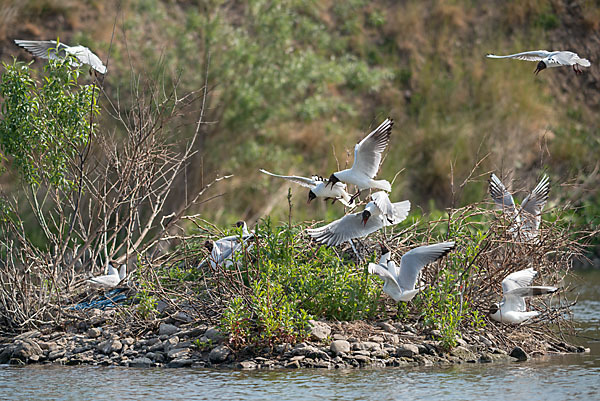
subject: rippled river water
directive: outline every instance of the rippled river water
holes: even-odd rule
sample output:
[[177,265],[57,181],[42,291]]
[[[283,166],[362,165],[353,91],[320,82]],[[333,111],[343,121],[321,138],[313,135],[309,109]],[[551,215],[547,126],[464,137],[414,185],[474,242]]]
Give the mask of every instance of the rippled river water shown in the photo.
[[591,400],[600,398],[600,342],[589,339],[600,337],[600,272],[582,272],[578,281],[580,295],[578,304],[574,308],[575,317],[581,324],[580,334],[589,338],[578,338],[573,341],[591,348],[591,354],[551,356],[520,363],[467,364],[441,368],[393,368],[338,371],[331,370],[229,371],[201,369],[140,369],[128,368],[41,366],[14,367],[0,365],[0,400],[34,400],[49,399],[72,400],[130,400],[134,399],[167,400],[236,399],[275,400],[302,399],[306,400],[339,399],[365,400],[416,399],[474,400],[488,398],[512,400],[525,399],[561,400],[572,399]]

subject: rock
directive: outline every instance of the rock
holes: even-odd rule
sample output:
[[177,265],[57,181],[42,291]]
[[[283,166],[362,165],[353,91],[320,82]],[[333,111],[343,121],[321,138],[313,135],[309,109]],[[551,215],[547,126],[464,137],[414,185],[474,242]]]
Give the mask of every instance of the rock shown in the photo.
[[399,357],[404,357],[411,358],[419,354],[419,349],[416,345],[412,344],[403,344],[396,347],[396,356]]
[[274,351],[279,354],[283,354],[291,349],[291,345],[288,343],[282,343],[284,344],[280,344],[276,345]]
[[191,359],[187,359],[181,358],[183,359],[175,359],[168,363],[165,367],[170,368],[175,368],[186,367],[191,366],[194,362],[195,361]]
[[164,351],[168,351],[175,348],[183,348],[179,346],[178,347],[179,341],[179,340],[178,336],[173,336],[164,341],[163,344]]
[[253,370],[257,368],[257,364],[253,361],[241,361],[235,366],[239,369],[249,370]]
[[135,342],[135,340],[131,337],[126,337],[126,338],[119,340],[125,345],[132,346]]
[[161,351],[164,350],[165,346],[164,345],[161,341],[158,341],[152,345],[149,348],[148,346],[148,351],[151,352]]
[[512,349],[512,350],[509,355],[514,358],[515,358],[519,361],[525,361],[529,359],[528,355],[521,347],[517,346]]
[[115,339],[109,339],[99,343],[96,348],[100,352],[106,355],[108,355],[112,353],[113,352],[119,352],[123,347],[122,343],[119,341]]
[[382,343],[384,342],[384,338],[382,336],[374,335],[376,336],[371,336],[367,339],[371,342],[378,343]]
[[493,359],[490,355],[490,354],[484,352],[480,357],[479,360],[480,363],[490,363],[494,360]]
[[458,346],[453,349],[452,349],[450,353],[451,355],[459,358],[460,360],[467,361],[476,359],[475,355],[469,350],[466,348],[462,346]]
[[212,349],[209,355],[209,360],[213,363],[220,363],[225,361],[229,355],[230,355],[231,351],[227,346],[221,345]]
[[344,335],[337,333],[335,334],[333,334],[333,340],[347,340],[347,337]]
[[16,340],[14,344],[14,348],[10,357],[10,359],[15,359],[27,363],[28,361],[35,362],[39,361],[39,356],[43,354],[41,347],[33,339],[34,336],[39,336],[39,332],[35,330],[22,334],[21,336],[27,335],[25,340]]
[[165,335],[170,336],[179,332],[180,331],[178,327],[167,323],[161,323],[159,329],[159,336]]
[[186,357],[192,352],[189,348],[176,348],[171,350],[170,350],[166,356],[170,359],[178,359]]
[[216,343],[220,343],[225,337],[216,327],[210,327],[212,328],[208,328],[204,334],[205,337],[213,343],[216,344]]
[[97,338],[101,336],[103,331],[102,328],[95,328],[95,327],[87,330],[87,333],[86,333],[89,338]]
[[321,341],[327,338],[331,333],[331,327],[327,324],[323,322],[313,320],[309,320],[309,324],[311,327],[311,339],[318,341]]
[[330,348],[331,352],[332,351],[334,355],[339,355],[343,353],[347,353],[346,354],[350,352],[350,344],[348,341],[344,340],[335,340],[331,343]]
[[198,327],[189,329],[184,331],[181,331],[178,333],[180,337],[185,338],[183,337],[193,338],[198,337],[204,333],[207,329],[207,327],[203,325]]
[[128,365],[129,367],[146,368],[153,366],[153,364],[152,360],[146,357],[138,357],[140,358],[136,358],[131,361],[129,361]]
[[389,333],[397,333],[398,331],[398,329],[391,324],[386,322],[378,322],[377,325],[379,327],[385,331]]
[[291,369],[296,369],[300,367],[300,365],[299,361],[295,360],[296,361],[290,361],[285,364],[285,367]]
[[483,336],[480,335],[478,338],[481,343],[488,347],[492,347],[493,345],[491,341],[487,338]]
[[48,358],[49,361],[53,361],[63,357],[65,356],[66,352],[64,349],[59,350],[53,351],[49,353]]
[[369,357],[365,355],[354,355],[353,358],[361,364],[368,364],[370,361],[370,357]]
[[[366,349],[370,351],[376,351],[381,350],[381,343],[379,342],[367,341],[362,343],[365,348],[363,349]],[[383,339],[381,339],[382,341],[380,342],[383,342]]]

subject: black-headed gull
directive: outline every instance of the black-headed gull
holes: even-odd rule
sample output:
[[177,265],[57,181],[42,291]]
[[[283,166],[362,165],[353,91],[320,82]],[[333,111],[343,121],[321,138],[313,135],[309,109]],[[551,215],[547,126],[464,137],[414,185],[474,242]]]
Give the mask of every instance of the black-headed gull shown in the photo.
[[519,271],[509,274],[502,282],[503,299],[500,303],[496,303],[491,306],[488,313],[491,318],[500,322],[512,324],[518,324],[539,314],[537,311],[526,311],[525,297],[537,296],[556,292],[558,288],[550,286],[530,286],[530,285],[537,273],[532,267],[524,270]]
[[239,235],[232,235],[224,237],[216,241],[208,240],[205,242],[205,246],[210,252],[209,260],[211,268],[215,268],[220,265],[224,265],[224,267],[228,267],[232,266],[235,253],[242,247],[242,241],[245,242],[252,238],[254,234],[248,231],[246,222],[242,221],[238,221],[235,227],[242,228],[241,242]]
[[363,190],[371,188],[380,189],[389,192],[391,191],[391,184],[386,180],[373,180],[379,169],[383,153],[389,142],[391,131],[393,124],[393,120],[388,118],[376,128],[366,137],[355,146],[354,157],[352,168],[332,173],[329,179],[329,184],[333,185],[340,181],[358,186],[358,191],[357,196]]
[[508,55],[501,56],[490,54],[487,55],[488,58],[508,58],[527,61],[539,61],[534,72],[536,75],[543,69],[548,68],[566,66],[572,66],[572,67],[576,74],[583,74],[581,67],[590,67],[590,61],[584,58],[580,58],[576,53],[568,51],[554,51],[538,50],[536,51],[529,51]]
[[388,249],[382,246],[382,253],[379,264],[369,263],[368,268],[368,272],[380,276],[384,281],[383,291],[397,302],[401,301],[406,302],[410,301],[422,288],[415,288],[417,277],[421,269],[428,264],[433,262],[444,256],[454,248],[455,242],[451,241],[430,245],[422,246],[412,249],[401,257],[399,268],[394,261],[390,259],[391,253]]
[[82,64],[86,64],[101,74],[104,74],[108,71],[106,67],[97,55],[96,55],[88,48],[80,45],[74,46],[69,46],[62,43],[58,43],[53,40],[42,41],[24,40],[15,40],[16,44],[24,48],[35,56],[47,59],[53,59],[64,58],[67,54],[72,55]]
[[320,197],[326,200],[333,199],[333,202],[338,199],[345,207],[353,207],[355,203],[351,200],[351,196],[346,191],[346,184],[339,182],[335,183],[330,189],[328,186],[328,180],[318,176],[313,176],[309,178],[298,176],[287,176],[275,174],[260,168],[261,172],[268,175],[288,180],[305,187],[309,188],[307,204],[309,203],[314,199]]
[[515,225],[511,229],[515,237],[522,234],[525,239],[532,239],[537,236],[541,220],[541,212],[548,199],[550,187],[550,182],[548,176],[544,175],[529,196],[527,196],[521,204],[520,209],[517,210],[513,197],[508,191],[496,175],[492,173],[489,180],[489,192],[497,207],[510,215],[514,220]]
[[108,274],[95,277],[88,279],[87,282],[101,287],[110,288],[114,288],[125,278],[126,274],[126,265],[122,265],[119,270],[115,269],[111,264],[108,264]]
[[372,195],[372,199],[375,195],[375,200],[371,200],[365,207],[363,211],[355,213],[349,214],[322,227],[307,230],[308,234],[317,241],[331,246],[335,246],[355,238],[364,237],[384,227],[397,224],[405,220],[410,209],[410,202],[407,200],[395,203],[391,203],[392,207],[392,214],[378,209],[376,200],[379,200],[378,192]]

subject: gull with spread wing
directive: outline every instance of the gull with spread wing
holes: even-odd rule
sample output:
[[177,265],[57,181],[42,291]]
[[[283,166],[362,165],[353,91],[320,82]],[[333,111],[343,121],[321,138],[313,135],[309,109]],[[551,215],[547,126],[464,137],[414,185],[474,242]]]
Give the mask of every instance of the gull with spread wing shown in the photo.
[[378,264],[369,263],[368,268],[368,272],[372,274],[376,274],[384,280],[383,291],[397,302],[401,301],[406,302],[410,301],[422,288],[415,288],[418,275],[423,267],[443,257],[454,248],[455,242],[451,241],[430,245],[422,246],[412,249],[401,257],[399,268],[394,261],[390,259],[391,253],[383,244],[381,251],[382,255]]
[[393,121],[392,119],[388,118],[376,128],[366,137],[355,146],[354,157],[354,161],[351,168],[336,172],[331,174],[328,185],[334,186],[339,181],[358,186],[358,191],[355,197],[359,195],[362,190],[373,188],[380,189],[389,192],[391,191],[391,184],[385,180],[373,180],[379,169],[383,153],[389,142]]
[[510,230],[516,238],[520,234],[526,239],[534,239],[538,234],[539,228],[541,221],[541,216],[542,210],[548,199],[550,187],[549,177],[545,174],[530,195],[525,198],[518,211],[512,196],[496,175],[492,173],[489,180],[489,192],[497,207],[510,215],[514,220],[514,225]]
[[351,200],[351,196],[346,191],[346,184],[337,181],[330,189],[328,186],[329,180],[323,178],[318,176],[313,176],[309,178],[298,176],[287,176],[275,174],[260,168],[260,172],[271,176],[285,179],[300,185],[309,189],[307,203],[309,203],[316,198],[320,197],[326,200],[333,199],[333,203],[338,199],[345,207],[353,207],[355,203]]
[[528,61],[538,61],[536,69],[534,72],[536,75],[543,69],[548,68],[566,66],[571,66],[577,75],[583,74],[581,67],[590,67],[590,61],[584,58],[580,58],[576,53],[568,51],[554,51],[538,50],[536,51],[529,51],[508,55],[501,56],[490,54],[487,55],[488,58],[494,58],[496,59],[507,58]]
[[[235,254],[242,246],[242,242],[245,242],[254,237],[254,233],[248,231],[246,222],[242,221],[238,221],[235,226],[242,229],[241,242],[239,235],[232,235],[224,237],[216,241],[211,240],[207,240],[204,245],[209,250],[210,254],[208,258],[211,267],[215,268],[220,265],[224,264],[224,267],[229,267],[233,265],[233,258]],[[205,266],[205,262],[203,262],[200,266],[201,267]]]
[[362,212],[353,213],[349,214],[322,227],[307,230],[308,234],[317,241],[331,246],[335,246],[355,238],[364,237],[384,227],[397,224],[405,220],[410,209],[410,202],[407,200],[401,202],[391,203],[385,192],[378,192],[371,195],[371,201],[367,204]]
[[519,324],[533,317],[539,315],[539,311],[526,311],[526,307],[525,298],[535,296],[554,293],[559,289],[551,286],[530,286],[537,273],[532,267],[524,270],[519,271],[509,274],[502,282],[503,299],[499,304],[495,303],[490,307],[488,315],[493,319],[499,322],[513,324]]
[[96,71],[102,74],[106,73],[107,69],[99,57],[88,48],[80,45],[74,46],[69,46],[63,43],[57,43],[57,41],[51,40],[42,41],[28,40],[15,40],[15,43],[19,46],[24,48],[32,54],[37,57],[48,59],[57,59],[66,57],[66,55],[73,55],[79,62],[78,66],[84,64],[88,65]]

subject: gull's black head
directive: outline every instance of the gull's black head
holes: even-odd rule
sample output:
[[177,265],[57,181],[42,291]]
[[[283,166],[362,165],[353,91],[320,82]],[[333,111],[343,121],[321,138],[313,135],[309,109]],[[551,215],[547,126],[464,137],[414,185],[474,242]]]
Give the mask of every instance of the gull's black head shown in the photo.
[[385,255],[385,254],[390,252],[386,245],[383,243],[380,244],[381,248],[381,255]]
[[495,314],[499,309],[499,305],[495,303],[496,304],[492,304],[489,309],[488,314],[489,315]]
[[371,214],[368,210],[364,210],[362,213],[362,219],[363,225],[366,225],[367,222],[371,216]]
[[212,241],[208,240],[206,242],[205,240],[204,247],[210,252],[212,252],[214,246]]
[[534,72],[536,76],[539,72],[547,67],[544,61],[543,60],[538,63],[535,71]]
[[235,227],[240,228],[242,228],[244,226],[245,222],[240,220],[241,221],[237,221],[235,224]]
[[332,189],[334,185],[338,182],[340,182],[340,180],[332,173],[329,178],[328,180],[328,184],[327,185],[331,184]]
[[307,203],[309,203],[317,197],[313,191],[311,190],[309,190],[308,194],[308,198]]

